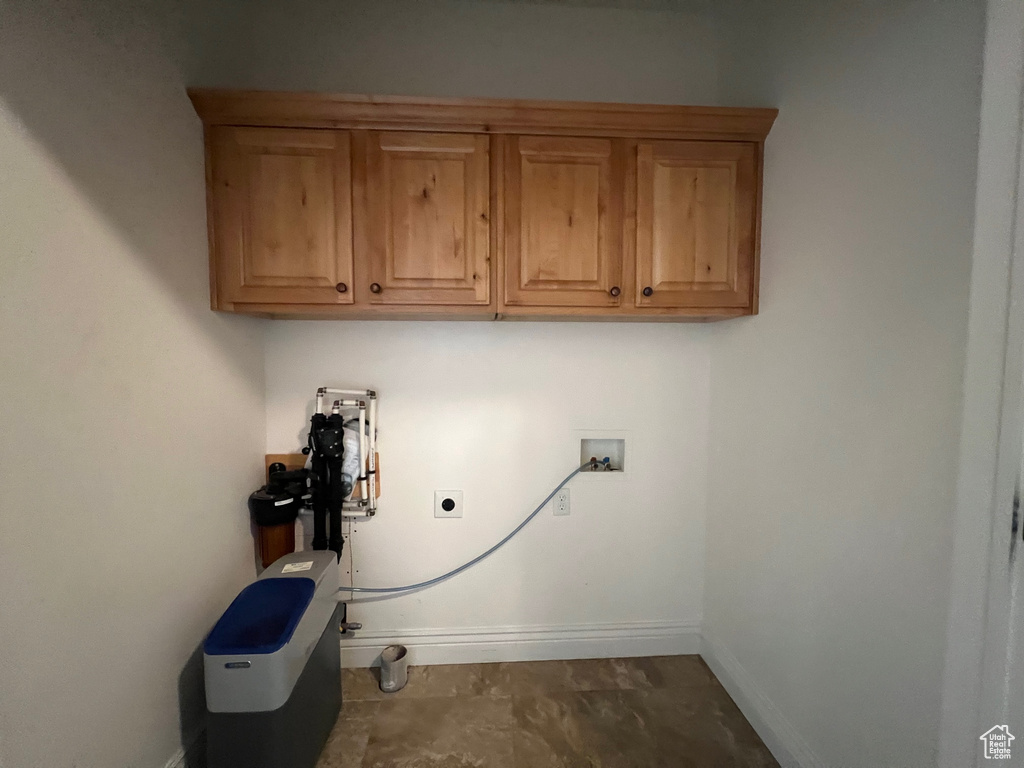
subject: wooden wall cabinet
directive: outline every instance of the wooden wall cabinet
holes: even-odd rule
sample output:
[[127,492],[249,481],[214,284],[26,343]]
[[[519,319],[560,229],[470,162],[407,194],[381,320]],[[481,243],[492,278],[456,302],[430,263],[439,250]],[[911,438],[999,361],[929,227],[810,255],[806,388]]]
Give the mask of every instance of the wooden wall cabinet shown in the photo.
[[505,139],[505,275],[503,299],[505,306],[582,307],[618,307],[621,303],[621,260],[623,168],[621,142],[595,138],[512,136]]
[[239,304],[343,305],[352,303],[353,258],[352,243],[350,151],[348,132],[296,129],[217,127],[209,131],[208,187],[211,240],[211,274],[214,309],[230,309]]
[[724,307],[742,308],[750,304],[755,258],[755,225],[757,189],[756,145],[750,143],[730,142],[641,142],[637,149],[636,242],[636,306],[677,308]]
[[537,102],[452,100],[197,90],[189,92],[206,129],[212,308],[279,317],[515,317],[673,320],[722,318],[757,313],[762,149],[776,110]]
[[359,203],[366,239],[363,250],[369,293],[366,298],[372,305],[490,305],[490,198],[489,141],[487,135],[402,132],[368,132],[359,138],[365,143],[365,183],[360,183]]

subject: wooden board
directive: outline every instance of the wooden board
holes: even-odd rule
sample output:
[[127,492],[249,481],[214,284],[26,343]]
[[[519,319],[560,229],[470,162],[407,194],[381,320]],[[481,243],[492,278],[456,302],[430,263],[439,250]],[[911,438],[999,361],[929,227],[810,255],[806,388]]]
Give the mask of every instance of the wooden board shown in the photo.
[[188,89],[188,96],[206,125],[234,125],[389,130],[456,131],[480,133],[683,139],[713,139],[731,141],[764,141],[777,115],[777,109],[513,100],[437,98],[207,89]]

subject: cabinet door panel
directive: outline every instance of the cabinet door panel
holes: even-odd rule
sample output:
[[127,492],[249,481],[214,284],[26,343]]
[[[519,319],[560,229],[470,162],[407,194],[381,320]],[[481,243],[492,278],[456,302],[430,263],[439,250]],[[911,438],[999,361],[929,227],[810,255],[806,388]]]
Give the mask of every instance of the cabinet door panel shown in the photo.
[[338,131],[240,128],[214,128],[211,157],[213,169],[212,209],[218,297],[225,303],[278,303],[343,304],[352,302],[351,187],[348,133]]
[[395,304],[488,304],[490,300],[489,227],[489,138],[481,134],[370,133],[367,138],[367,183],[365,191],[369,240],[370,281],[381,288],[369,296],[372,303]]
[[640,142],[637,159],[637,268],[636,305],[642,307],[741,307],[750,305],[755,251],[754,237],[755,225],[756,164],[755,145],[748,142]]
[[505,166],[505,304],[527,306],[618,306],[622,297],[610,289],[619,285],[621,272],[622,182],[622,153],[620,143],[607,139],[509,136]]

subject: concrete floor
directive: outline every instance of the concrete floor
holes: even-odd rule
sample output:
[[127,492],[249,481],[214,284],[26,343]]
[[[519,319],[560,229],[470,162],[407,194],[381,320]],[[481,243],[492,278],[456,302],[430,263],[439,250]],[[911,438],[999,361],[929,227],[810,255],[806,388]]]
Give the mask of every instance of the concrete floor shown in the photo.
[[343,671],[344,706],[317,768],[610,768],[779,766],[704,662],[697,656],[660,657],[412,667],[406,689],[391,695],[378,691],[376,670],[358,669]]

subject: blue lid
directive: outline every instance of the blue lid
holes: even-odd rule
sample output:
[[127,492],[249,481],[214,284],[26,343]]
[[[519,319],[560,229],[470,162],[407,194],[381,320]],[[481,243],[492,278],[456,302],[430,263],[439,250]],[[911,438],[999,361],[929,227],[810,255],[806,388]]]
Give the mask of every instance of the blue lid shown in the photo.
[[218,621],[204,643],[204,653],[208,655],[240,655],[273,653],[283,647],[290,639],[315,590],[314,580],[307,578],[266,578],[252,583],[238,595]]

